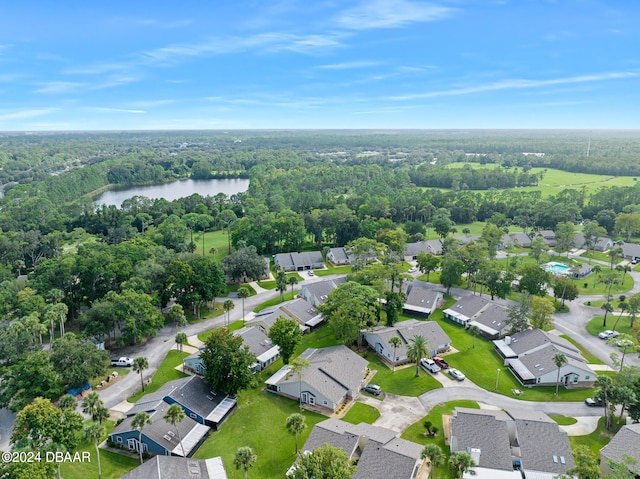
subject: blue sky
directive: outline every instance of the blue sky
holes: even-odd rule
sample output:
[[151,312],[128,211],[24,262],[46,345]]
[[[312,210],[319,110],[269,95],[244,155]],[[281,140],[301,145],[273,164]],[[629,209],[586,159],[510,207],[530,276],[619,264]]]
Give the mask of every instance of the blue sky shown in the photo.
[[437,1],[399,0],[242,0],[226,1],[111,0],[107,2],[23,0],[4,4],[0,18],[0,130],[195,129],[296,128],[640,128],[640,2],[633,0],[441,0]]

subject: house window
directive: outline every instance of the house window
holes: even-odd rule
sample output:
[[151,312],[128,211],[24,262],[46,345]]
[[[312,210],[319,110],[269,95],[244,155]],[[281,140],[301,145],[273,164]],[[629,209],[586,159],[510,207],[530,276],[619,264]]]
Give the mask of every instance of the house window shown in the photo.
[[194,413],[190,413],[190,417],[194,419],[198,418],[196,417],[198,416]]
[[590,378],[590,377],[588,374],[586,377],[585,375],[585,380],[589,380]]
[[578,376],[574,376],[573,382],[576,383],[578,382],[579,378]]
[[118,436],[116,436],[116,442],[121,443],[123,443],[123,441],[122,437]]
[[324,405],[328,405],[328,403],[325,399],[323,402]]
[[538,383],[540,383],[541,379],[542,378],[537,378],[536,381]]

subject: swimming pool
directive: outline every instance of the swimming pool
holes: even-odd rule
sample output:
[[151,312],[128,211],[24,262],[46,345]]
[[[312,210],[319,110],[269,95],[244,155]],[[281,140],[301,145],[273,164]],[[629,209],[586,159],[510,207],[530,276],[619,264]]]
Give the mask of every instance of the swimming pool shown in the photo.
[[553,274],[558,275],[567,274],[570,267],[564,264],[555,262],[550,262],[543,265],[542,266],[544,270]]

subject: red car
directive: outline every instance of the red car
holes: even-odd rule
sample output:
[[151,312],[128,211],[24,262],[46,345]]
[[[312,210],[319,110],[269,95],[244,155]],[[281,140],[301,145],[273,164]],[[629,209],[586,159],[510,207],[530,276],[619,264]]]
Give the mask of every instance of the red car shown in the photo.
[[433,360],[441,369],[447,369],[450,367],[448,363],[443,359],[438,357],[434,357]]

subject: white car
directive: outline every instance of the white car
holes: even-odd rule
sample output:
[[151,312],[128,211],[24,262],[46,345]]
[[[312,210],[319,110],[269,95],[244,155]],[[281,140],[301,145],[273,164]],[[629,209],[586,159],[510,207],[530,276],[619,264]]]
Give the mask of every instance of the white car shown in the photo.
[[427,371],[431,372],[432,373],[438,373],[441,369],[432,359],[426,358],[422,358],[420,361],[420,366]]
[[131,358],[125,357],[121,357],[119,358],[115,358],[111,359],[111,367],[132,367],[133,365],[133,361]]
[[408,271],[408,273],[413,273],[417,271],[418,269],[415,267],[411,267]]
[[309,270],[307,274],[309,275],[307,276],[315,276],[315,274],[313,270]]
[[465,375],[457,369],[451,368],[448,371],[448,373],[452,378],[457,380],[458,381],[462,381],[465,379]]
[[619,332],[611,330],[606,330],[601,332],[600,332],[598,336],[602,339],[606,339],[615,338],[619,336]]

